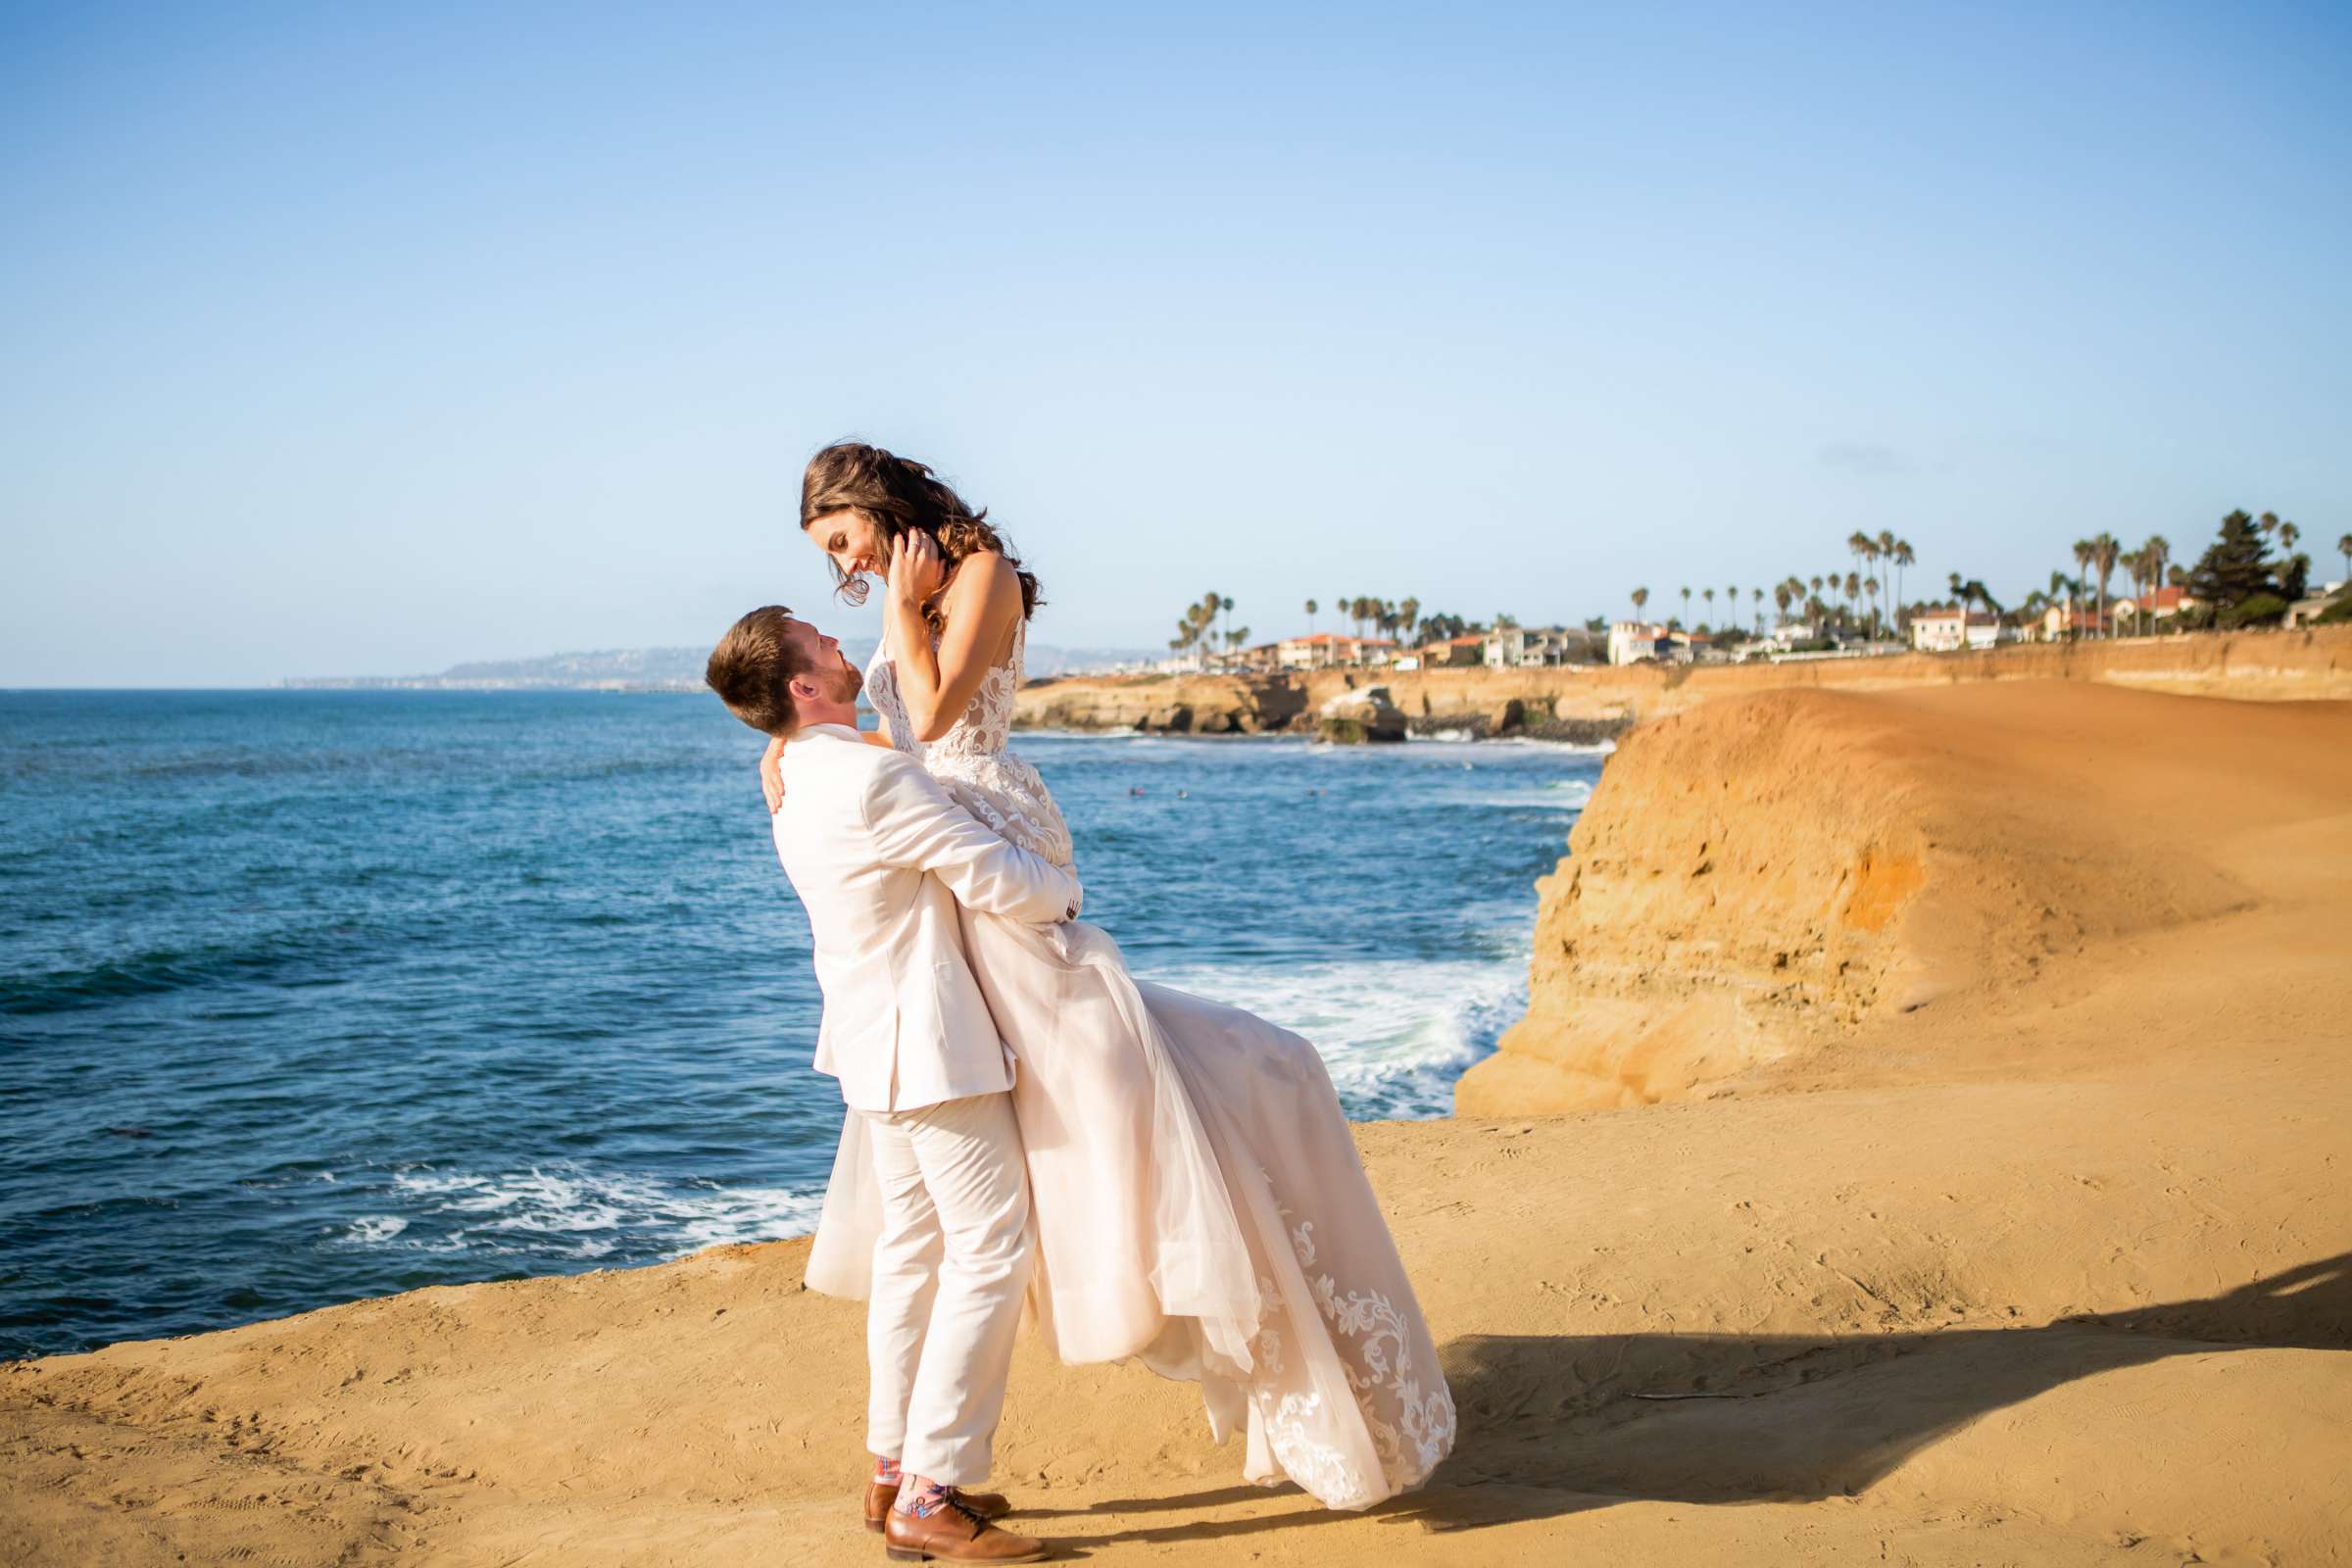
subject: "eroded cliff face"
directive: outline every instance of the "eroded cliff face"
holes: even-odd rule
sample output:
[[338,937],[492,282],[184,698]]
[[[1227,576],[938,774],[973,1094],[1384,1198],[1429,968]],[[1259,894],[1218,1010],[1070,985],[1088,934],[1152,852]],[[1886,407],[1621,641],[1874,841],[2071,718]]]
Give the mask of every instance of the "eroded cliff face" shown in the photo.
[[1201,674],[1167,676],[1104,676],[1040,680],[1022,686],[1015,699],[1015,726],[1032,729],[1141,730],[1157,733],[1249,734],[1280,732],[1307,720],[1308,705],[1304,684],[1296,678]]
[[1555,873],[1541,880],[1529,1014],[1457,1086],[1457,1112],[1482,1116],[1598,1108],[1711,1096],[1767,1085],[1899,1016],[1929,1005],[1998,1011],[2034,983],[2046,962],[2133,930],[2205,918],[2244,906],[2244,883],[2213,855],[2194,808],[2203,753],[2196,730],[2210,710],[2269,709],[2271,725],[2341,720],[2317,705],[2218,705],[2065,681],[1877,694],[1788,691],[1714,703],[1640,727],[1619,744]]
[[1461,1114],[1594,1108],[1682,1098],[1805,1047],[1863,1017],[1904,969],[1906,916],[1927,879],[1928,841],[1910,807],[1920,781],[1867,757],[1867,728],[1836,699],[1792,694],[1722,704],[1703,717],[1674,716],[1631,733],[1611,759],[1555,873],[1541,880],[1529,1013],[1456,1090]]

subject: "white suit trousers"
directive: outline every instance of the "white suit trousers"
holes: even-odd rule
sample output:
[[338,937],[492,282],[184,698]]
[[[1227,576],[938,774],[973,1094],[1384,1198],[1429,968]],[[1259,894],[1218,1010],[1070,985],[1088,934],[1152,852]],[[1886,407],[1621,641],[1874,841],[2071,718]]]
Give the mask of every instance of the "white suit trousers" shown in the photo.
[[869,1378],[868,1449],[877,1456],[898,1459],[905,1472],[953,1486],[975,1487],[987,1478],[1031,1261],[1028,1192],[1022,1149],[1008,1094],[992,1092],[894,1113],[854,1111],[869,1122],[871,1152],[882,1199],[882,1228],[874,1250],[868,1329]]

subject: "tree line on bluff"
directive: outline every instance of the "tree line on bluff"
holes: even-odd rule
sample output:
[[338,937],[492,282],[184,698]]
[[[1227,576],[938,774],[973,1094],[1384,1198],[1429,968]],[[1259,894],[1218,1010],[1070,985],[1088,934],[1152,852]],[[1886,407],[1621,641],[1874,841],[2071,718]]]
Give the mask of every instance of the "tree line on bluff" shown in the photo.
[[[1783,625],[1800,621],[1830,636],[1899,637],[1912,616],[1925,611],[1981,608],[2009,624],[2031,624],[2060,605],[2097,605],[2088,627],[2114,634],[2106,613],[2112,580],[2119,567],[2130,580],[2138,629],[2149,629],[2148,590],[2178,587],[2193,604],[2155,628],[2177,632],[2277,625],[2309,590],[2311,556],[2297,549],[2302,530],[2269,511],[2257,516],[2239,509],[2222,518],[2218,536],[2190,568],[2176,564],[2168,539],[2154,534],[2136,550],[2125,551],[2110,532],[2074,542],[2075,574],[2053,570],[2046,586],[2032,587],[2012,608],[2002,605],[1982,580],[1951,571],[1945,600],[1901,603],[1902,572],[1917,563],[1915,548],[1886,529],[1875,537],[1858,530],[1844,541],[1857,565],[1821,574],[1793,573],[1768,588],[1750,588],[1751,616],[1740,616],[1740,585],[1726,585],[1728,620],[1715,622],[1716,588],[1698,589],[1708,613],[1692,627],[1727,648],[1762,634],[1768,594]],[[1412,648],[1521,625],[1515,616],[1499,611],[1483,622],[1447,612],[1423,613],[1420,600],[1342,594],[1332,602],[1361,640],[1374,632]],[[1252,628],[1232,626],[1233,598],[1213,591],[1185,608],[1167,647],[1176,654],[1237,650],[1249,644]],[[2344,594],[2313,622],[2352,621],[2352,594]],[[1684,630],[1694,589],[1682,586],[1683,614],[1667,619],[1670,629]],[[1628,596],[1639,619],[1652,595],[1645,585]],[[2352,532],[2335,541],[2352,578]],[[1310,598],[1303,605],[1311,634],[1322,604]],[[1605,615],[1583,622],[1592,633],[1606,632]],[[1881,612],[1882,596],[1892,613]]]

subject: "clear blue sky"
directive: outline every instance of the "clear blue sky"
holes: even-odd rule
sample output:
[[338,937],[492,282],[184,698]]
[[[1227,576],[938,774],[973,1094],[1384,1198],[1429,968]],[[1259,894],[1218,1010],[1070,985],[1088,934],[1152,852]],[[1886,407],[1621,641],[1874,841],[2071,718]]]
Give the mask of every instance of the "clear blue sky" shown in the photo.
[[373,7],[0,8],[0,684],[235,684],[592,647],[704,643],[754,603],[823,604],[824,580],[793,525],[799,466],[824,440],[857,434],[934,463],[994,513],[1047,583],[1041,642],[1158,645],[1184,602],[1214,586],[1260,636],[1301,628],[1300,601],[1362,592],[1535,622],[1624,610],[1625,595],[1842,567],[1848,531],[1889,527],[1915,543],[1925,585],[1958,567],[2012,600],[2098,529],[2194,554],[2234,505],[2301,523],[2328,576],[2352,511],[2352,13],[2342,6],[1405,8],[437,7]]

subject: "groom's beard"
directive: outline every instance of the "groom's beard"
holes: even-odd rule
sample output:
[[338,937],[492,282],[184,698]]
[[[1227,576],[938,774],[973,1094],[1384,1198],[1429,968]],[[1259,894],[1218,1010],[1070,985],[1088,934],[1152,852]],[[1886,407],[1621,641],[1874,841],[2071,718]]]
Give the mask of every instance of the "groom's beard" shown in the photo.
[[833,689],[827,694],[832,700],[846,704],[854,704],[862,690],[862,672],[854,665],[845,662],[835,676]]

